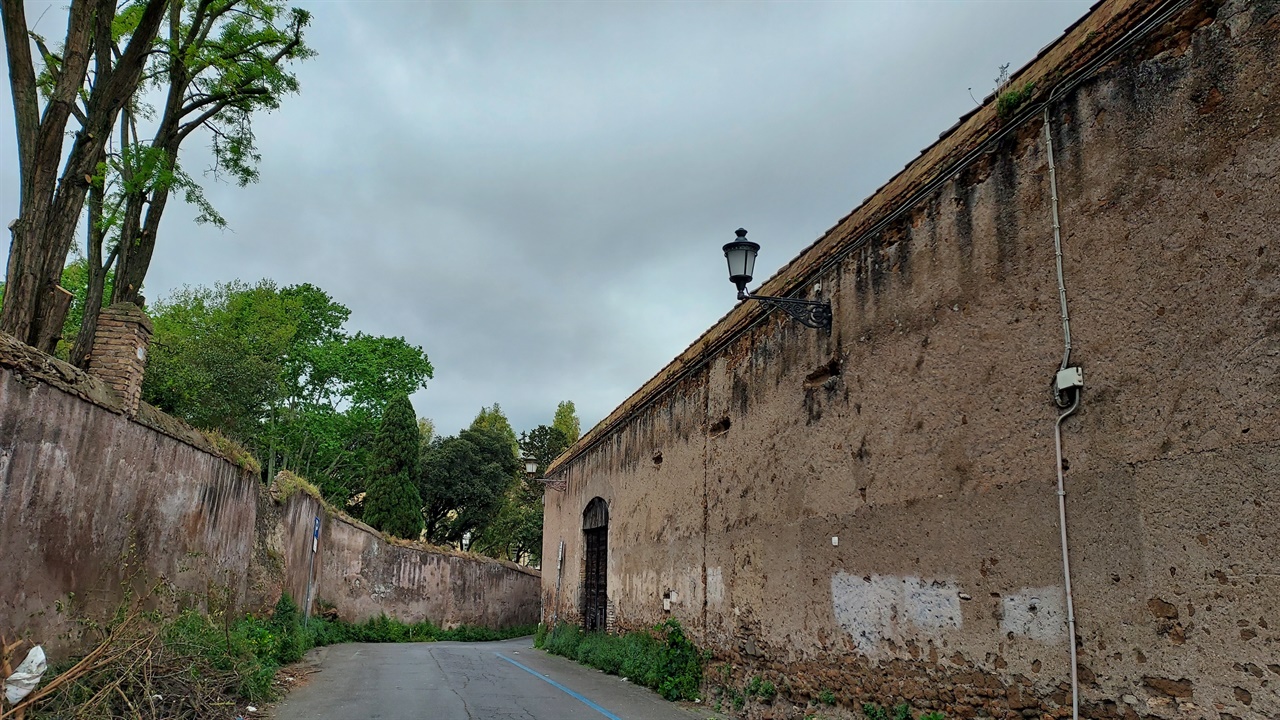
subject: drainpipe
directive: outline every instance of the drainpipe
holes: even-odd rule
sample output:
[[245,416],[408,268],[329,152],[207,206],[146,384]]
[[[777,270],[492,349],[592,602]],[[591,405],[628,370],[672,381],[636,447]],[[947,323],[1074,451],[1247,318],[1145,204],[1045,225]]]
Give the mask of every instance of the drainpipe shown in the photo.
[[1046,101],[1044,109],[1044,138],[1047,156],[1051,199],[1052,224],[1064,346],[1061,364],[1052,384],[1053,398],[1056,406],[1066,409],[1056,418],[1054,429],[1058,504],[1062,559],[1069,635],[1069,640],[1073,720],[1079,720],[1078,661],[1076,643],[1076,626],[1069,559],[1061,430],[1062,422],[1079,408],[1083,386],[1082,368],[1069,366],[1072,347],[1063,269],[1058,196],[1051,132],[1049,105]]
[[557,626],[560,606],[560,601],[561,579],[564,557],[564,551],[565,547],[563,539],[559,540],[559,548],[558,552],[555,591],[555,606],[553,610],[553,618],[552,627]]

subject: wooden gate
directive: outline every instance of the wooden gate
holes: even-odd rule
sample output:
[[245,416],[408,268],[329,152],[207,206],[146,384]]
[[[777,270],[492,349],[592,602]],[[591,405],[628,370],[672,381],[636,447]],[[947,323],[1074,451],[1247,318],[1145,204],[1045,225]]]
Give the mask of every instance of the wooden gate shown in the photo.
[[585,554],[582,615],[584,629],[590,631],[607,631],[607,619],[608,511],[606,502],[598,496],[590,502],[584,512],[583,523]]

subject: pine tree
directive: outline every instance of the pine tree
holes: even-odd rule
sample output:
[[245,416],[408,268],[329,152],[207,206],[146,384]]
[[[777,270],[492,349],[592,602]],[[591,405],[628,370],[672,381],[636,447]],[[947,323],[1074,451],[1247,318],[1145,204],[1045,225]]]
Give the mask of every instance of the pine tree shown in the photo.
[[372,471],[367,487],[363,519],[374,527],[396,537],[417,539],[423,526],[422,503],[416,484],[420,437],[416,415],[407,394],[394,397],[385,407],[375,442]]

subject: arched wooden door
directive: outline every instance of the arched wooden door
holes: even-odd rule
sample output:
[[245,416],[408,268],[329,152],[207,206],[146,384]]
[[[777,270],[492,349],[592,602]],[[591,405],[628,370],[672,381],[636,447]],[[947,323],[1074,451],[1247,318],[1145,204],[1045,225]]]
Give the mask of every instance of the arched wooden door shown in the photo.
[[607,573],[608,551],[608,505],[602,498],[596,497],[589,502],[583,514],[583,527],[585,555],[582,616],[584,629],[590,631],[607,631]]

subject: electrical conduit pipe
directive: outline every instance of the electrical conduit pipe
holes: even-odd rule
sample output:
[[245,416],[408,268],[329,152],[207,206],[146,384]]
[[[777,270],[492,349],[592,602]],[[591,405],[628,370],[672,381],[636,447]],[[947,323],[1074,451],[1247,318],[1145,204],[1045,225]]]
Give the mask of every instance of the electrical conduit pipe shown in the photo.
[[[1076,411],[1080,405],[1082,388],[1077,387],[1070,390],[1072,398],[1065,410],[1056,418],[1054,431],[1056,459],[1057,488],[1061,547],[1069,637],[1072,704],[1072,720],[1079,720],[1078,661],[1076,643],[1076,627],[1069,560],[1061,431],[1062,422]],[[1044,139],[1046,148],[1051,198],[1052,223],[1059,296],[1064,339],[1064,351],[1060,370],[1066,370],[1069,365],[1072,348],[1063,269],[1059,213],[1059,206],[1048,102],[1044,108]],[[1062,407],[1063,400],[1056,382],[1053,386],[1055,403]]]

